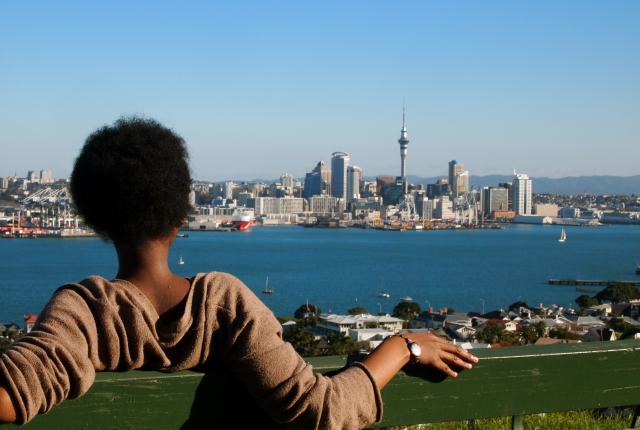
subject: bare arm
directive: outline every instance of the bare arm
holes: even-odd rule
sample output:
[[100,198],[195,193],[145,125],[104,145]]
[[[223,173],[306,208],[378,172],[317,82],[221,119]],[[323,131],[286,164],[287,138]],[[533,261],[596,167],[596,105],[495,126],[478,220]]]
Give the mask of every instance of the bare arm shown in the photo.
[[[433,367],[452,377],[457,377],[457,373],[452,367],[471,369],[473,364],[478,362],[477,358],[458,346],[451,344],[431,333],[409,333],[405,336],[418,344],[422,347],[422,354],[417,364]],[[410,354],[405,340],[398,336],[392,336],[386,340],[362,362],[369,370],[379,389],[384,387],[402,367],[410,362]]]
[[8,423],[12,423],[16,421],[16,412],[12,402],[7,392],[4,388],[0,387],[0,424]]

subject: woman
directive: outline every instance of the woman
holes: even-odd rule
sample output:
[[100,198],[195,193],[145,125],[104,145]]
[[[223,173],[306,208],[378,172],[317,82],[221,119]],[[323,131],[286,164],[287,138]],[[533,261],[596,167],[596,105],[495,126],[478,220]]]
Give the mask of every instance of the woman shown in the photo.
[[89,136],[75,164],[71,179],[71,191],[79,213],[94,230],[114,244],[118,257],[118,273],[112,281],[94,275],[76,284],[65,285],[57,290],[41,314],[31,333],[13,346],[0,360],[0,421],[24,423],[67,398],[79,397],[94,383],[95,371],[119,371],[137,369],[172,371],[195,368],[205,371],[222,370],[241,383],[257,405],[268,413],[273,421],[297,428],[361,428],[382,418],[380,391],[401,368],[412,361],[417,365],[432,366],[453,377],[457,376],[453,368],[469,368],[478,360],[463,350],[447,343],[432,334],[410,334],[391,337],[360,363],[356,363],[330,377],[316,374],[281,336],[281,327],[273,315],[241,281],[229,274],[213,272],[186,279],[171,273],[168,264],[169,249],[190,209],[188,198],[191,182],[184,140],[155,121],[131,117],[102,128]]

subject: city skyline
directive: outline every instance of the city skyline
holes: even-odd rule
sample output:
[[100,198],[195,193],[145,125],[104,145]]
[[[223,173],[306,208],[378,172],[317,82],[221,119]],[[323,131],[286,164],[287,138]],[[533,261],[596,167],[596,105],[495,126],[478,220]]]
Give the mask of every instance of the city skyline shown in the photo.
[[0,61],[3,65],[0,147],[3,151],[0,168],[3,175],[48,167],[59,177],[66,177],[87,134],[123,115],[139,114],[157,119],[184,136],[190,150],[194,178],[212,180],[274,178],[287,171],[300,178],[320,159],[328,163],[331,152],[345,151],[357,159],[366,176],[398,173],[397,140],[403,96],[407,103],[407,124],[411,137],[409,174],[423,177],[446,176],[446,163],[453,159],[463,160],[467,169],[476,175],[503,174],[516,168],[536,177],[603,175],[631,176],[639,173],[633,161],[640,157],[640,126],[634,118],[640,107],[640,61],[634,50],[640,41],[640,5],[630,0],[607,4],[588,1],[507,3],[495,1],[451,5],[409,1],[401,6],[379,2],[326,2],[319,6],[286,2],[270,5],[253,2],[212,6],[201,2],[186,8],[164,2],[116,3],[101,6],[66,0],[52,5],[3,4],[0,8]]

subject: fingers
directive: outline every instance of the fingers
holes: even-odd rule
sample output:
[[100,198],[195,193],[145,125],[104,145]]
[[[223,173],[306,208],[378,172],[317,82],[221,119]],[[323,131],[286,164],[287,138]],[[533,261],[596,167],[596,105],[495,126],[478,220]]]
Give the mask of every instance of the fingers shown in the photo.
[[444,361],[440,360],[438,360],[435,364],[434,362],[434,367],[439,370],[451,377],[456,378],[459,374],[456,372],[447,365]]
[[460,368],[470,369],[473,367],[471,363],[465,361],[455,354],[444,352],[441,358],[445,363],[452,364]]
[[467,362],[472,363],[478,363],[479,359],[465,350],[459,346],[451,344],[447,344],[443,349],[451,353],[456,355]]

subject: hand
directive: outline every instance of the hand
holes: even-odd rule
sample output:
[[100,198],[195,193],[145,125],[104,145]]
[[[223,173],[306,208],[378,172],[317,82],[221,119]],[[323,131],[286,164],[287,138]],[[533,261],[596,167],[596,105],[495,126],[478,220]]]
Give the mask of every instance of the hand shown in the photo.
[[405,337],[418,344],[422,348],[422,353],[416,364],[432,367],[451,377],[457,377],[459,372],[453,369],[470,369],[480,360],[462,348],[447,341],[430,332],[428,333],[418,333],[406,332]]

